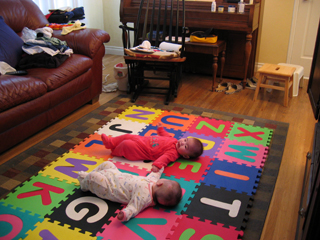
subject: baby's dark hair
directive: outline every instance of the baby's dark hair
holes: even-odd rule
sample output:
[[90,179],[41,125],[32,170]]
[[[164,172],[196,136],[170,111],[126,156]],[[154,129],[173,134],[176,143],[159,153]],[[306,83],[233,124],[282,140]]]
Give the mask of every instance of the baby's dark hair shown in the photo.
[[197,138],[194,138],[196,146],[196,151],[188,157],[191,159],[193,159],[197,158],[202,155],[203,151],[203,145],[201,141]]
[[[182,189],[179,183],[175,181],[173,181],[174,183],[174,187],[173,191],[171,191],[167,194],[162,196],[155,195],[154,198],[155,203],[161,205],[168,207],[173,207],[177,205],[178,205],[181,200],[182,196]],[[160,197],[162,197],[166,204],[160,204],[158,201],[159,196]]]

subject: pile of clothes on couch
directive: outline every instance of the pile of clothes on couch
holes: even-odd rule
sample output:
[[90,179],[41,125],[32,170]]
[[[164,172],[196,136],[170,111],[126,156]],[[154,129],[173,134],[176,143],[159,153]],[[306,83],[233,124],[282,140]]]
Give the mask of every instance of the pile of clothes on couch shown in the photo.
[[64,7],[66,8],[55,9],[49,10],[49,14],[46,15],[46,17],[50,23],[66,23],[73,20],[80,20],[85,18],[84,9],[83,7],[72,8],[70,7]]
[[37,68],[41,67],[48,68],[55,68],[59,66],[73,53],[72,49],[68,47],[67,43],[51,36],[53,31],[51,27],[45,27],[34,30],[29,29],[25,27],[22,32],[22,36],[21,37],[24,42],[22,49],[24,52],[21,59],[18,64],[17,68],[20,69]]

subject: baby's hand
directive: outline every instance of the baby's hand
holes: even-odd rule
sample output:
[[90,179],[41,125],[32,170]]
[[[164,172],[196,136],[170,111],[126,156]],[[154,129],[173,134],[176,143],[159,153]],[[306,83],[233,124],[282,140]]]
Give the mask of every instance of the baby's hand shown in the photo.
[[160,121],[157,125],[157,127],[163,127],[163,125]]
[[159,168],[153,165],[152,166],[152,170],[151,168],[152,172],[159,172]]
[[124,215],[123,211],[120,211],[117,216],[118,220],[122,221],[124,219]]

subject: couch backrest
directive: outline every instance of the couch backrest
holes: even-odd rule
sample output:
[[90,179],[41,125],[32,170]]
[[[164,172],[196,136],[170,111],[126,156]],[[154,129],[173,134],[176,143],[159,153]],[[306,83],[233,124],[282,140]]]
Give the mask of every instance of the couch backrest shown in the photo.
[[4,19],[5,23],[13,29],[17,33],[21,36],[21,32],[24,27],[28,27],[30,29],[35,29],[43,27],[49,23],[44,15],[35,3],[31,0],[0,0],[0,14]]

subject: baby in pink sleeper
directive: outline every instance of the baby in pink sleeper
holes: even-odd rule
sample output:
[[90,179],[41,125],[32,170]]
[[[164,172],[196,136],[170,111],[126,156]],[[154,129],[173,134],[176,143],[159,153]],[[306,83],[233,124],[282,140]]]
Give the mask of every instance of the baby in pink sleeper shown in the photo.
[[168,132],[166,132],[161,123],[158,123],[157,136],[143,136],[127,134],[115,137],[109,137],[103,133],[101,136],[104,145],[107,149],[111,149],[111,155],[123,157],[129,160],[153,160],[152,171],[156,172],[163,167],[166,167],[170,162],[174,162],[180,157],[187,159],[193,159],[199,157],[203,152],[203,146],[200,140],[196,138],[183,138],[178,140],[170,136]]
[[126,221],[135,216],[145,208],[158,204],[171,207],[176,205],[180,202],[182,195],[182,190],[180,185],[178,182],[166,179],[160,179],[162,173],[164,169],[163,168],[156,172],[151,172],[147,177],[137,176],[130,174],[120,172],[112,162],[106,161],[101,164],[95,169],[89,173],[82,171],[78,172],[78,178],[80,185],[82,191],[90,191],[98,196],[98,197],[112,201],[127,204],[127,206],[119,212],[117,218],[121,221]]

